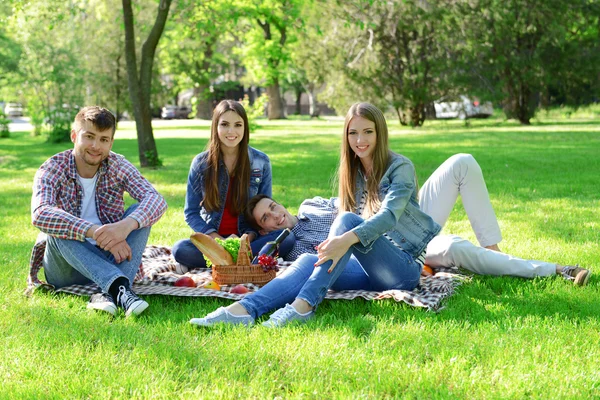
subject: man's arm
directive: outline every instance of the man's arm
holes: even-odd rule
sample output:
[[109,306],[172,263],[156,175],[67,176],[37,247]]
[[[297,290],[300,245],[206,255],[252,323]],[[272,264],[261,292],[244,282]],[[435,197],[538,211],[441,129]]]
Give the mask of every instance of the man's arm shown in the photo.
[[46,163],[37,171],[34,180],[31,208],[32,216],[32,224],[46,234],[57,238],[84,241],[86,237],[86,234],[93,224],[74,215],[64,210],[58,206],[59,187],[63,186],[67,183],[57,175],[57,172],[52,168],[52,164]]
[[[122,158],[119,172],[121,176],[125,191],[129,193],[140,205],[126,218],[132,219],[139,225],[133,229],[154,225],[160,219],[167,209],[167,204],[163,197],[158,192],[141,174],[131,163],[124,158]],[[131,222],[123,223],[123,228],[130,227]]]

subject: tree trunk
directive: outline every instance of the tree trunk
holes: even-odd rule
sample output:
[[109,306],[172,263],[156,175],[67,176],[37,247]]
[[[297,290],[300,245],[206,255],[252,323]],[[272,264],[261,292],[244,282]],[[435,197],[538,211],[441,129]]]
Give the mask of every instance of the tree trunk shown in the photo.
[[295,113],[296,115],[300,115],[302,114],[301,105],[301,99],[303,92],[302,90],[297,89],[295,90],[296,98],[296,108]]
[[210,85],[200,85],[195,87],[194,88],[194,96],[196,100],[196,118],[207,120],[212,119],[212,104],[211,100],[207,98],[206,94]]
[[116,96],[115,103],[115,111],[117,120],[117,124],[119,122],[121,118],[120,111],[120,101],[121,89],[120,82],[121,76],[120,78],[121,66],[121,60],[122,54],[119,54],[116,59],[116,66],[117,64],[116,73],[116,79],[115,98]]
[[125,31],[125,48],[127,67],[129,92],[135,118],[138,141],[138,150],[141,167],[157,167],[161,164],[153,135],[151,120],[150,99],[154,56],[156,48],[163,31],[169,11],[171,0],[161,0],[159,5],[156,19],[151,31],[142,46],[139,76],[137,69],[137,61],[134,30],[134,21],[131,0],[122,0]]
[[285,119],[285,116],[283,100],[280,91],[280,87],[277,79],[274,83],[266,88],[268,100],[267,116],[269,120],[278,119]]
[[318,118],[320,114],[320,110],[319,110],[317,102],[316,95],[313,88],[313,90],[308,91],[309,107],[309,113],[312,119],[313,118]]

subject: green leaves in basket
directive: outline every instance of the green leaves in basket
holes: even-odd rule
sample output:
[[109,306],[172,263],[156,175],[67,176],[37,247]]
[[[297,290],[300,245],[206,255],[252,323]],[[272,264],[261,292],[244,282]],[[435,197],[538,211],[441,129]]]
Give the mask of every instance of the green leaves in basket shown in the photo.
[[[240,245],[240,238],[228,238],[224,240],[223,239],[215,238],[218,243],[223,246],[226,251],[232,255],[234,265],[237,261]],[[207,268],[212,267],[212,263],[205,255],[204,257]]]

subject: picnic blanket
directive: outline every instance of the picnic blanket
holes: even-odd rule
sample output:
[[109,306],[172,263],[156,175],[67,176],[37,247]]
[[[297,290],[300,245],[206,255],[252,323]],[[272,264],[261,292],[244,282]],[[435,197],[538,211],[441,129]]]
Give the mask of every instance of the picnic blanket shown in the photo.
[[[142,264],[134,281],[133,290],[139,295],[159,295],[205,297],[217,297],[235,300],[241,300],[246,294],[229,293],[231,286],[221,286],[220,290],[207,289],[200,287],[212,282],[211,269],[195,269],[190,271],[184,266],[176,262],[172,256],[170,247],[161,246],[147,246],[143,255]],[[394,299],[416,307],[423,307],[433,311],[440,311],[442,299],[450,296],[461,283],[467,281],[469,277],[459,273],[458,269],[437,269],[435,276],[421,277],[420,284],[413,291],[401,290],[389,290],[381,292],[360,290],[334,291],[330,290],[324,298],[350,300],[360,297],[366,300]],[[74,285],[58,289],[57,292],[88,296],[101,291],[97,285],[93,284],[86,285]],[[197,283],[197,287],[178,287],[173,284],[183,276],[191,276]],[[245,284],[250,293],[260,288],[254,284]],[[291,263],[285,262],[280,264],[280,275]]]

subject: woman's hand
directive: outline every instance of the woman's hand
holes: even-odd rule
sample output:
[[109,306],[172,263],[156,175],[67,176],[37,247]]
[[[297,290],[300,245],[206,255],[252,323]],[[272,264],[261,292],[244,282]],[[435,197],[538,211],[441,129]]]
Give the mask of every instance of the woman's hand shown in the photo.
[[339,260],[348,250],[353,244],[359,241],[358,237],[353,232],[347,232],[342,235],[329,238],[317,246],[318,261],[314,265],[316,267],[324,263],[329,260],[332,260],[332,264],[327,273],[331,273],[336,266]]

